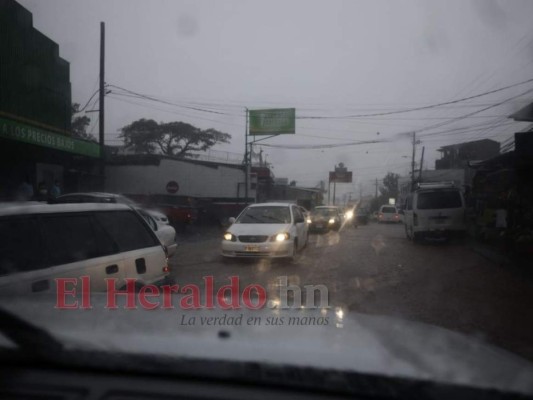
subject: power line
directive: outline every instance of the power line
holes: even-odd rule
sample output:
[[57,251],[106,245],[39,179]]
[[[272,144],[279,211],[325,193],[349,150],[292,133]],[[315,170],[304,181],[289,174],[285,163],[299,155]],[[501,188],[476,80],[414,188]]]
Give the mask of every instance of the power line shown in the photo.
[[377,116],[390,115],[409,112],[424,110],[428,109],[461,102],[484,96],[495,93],[512,88],[518,86],[533,82],[533,78],[510,85],[486,92],[463,98],[450,101],[419,107],[408,109],[385,112],[380,113],[366,114],[351,115],[341,116],[320,116],[296,117],[302,119],[327,119],[350,118],[357,118]]
[[[489,95],[518,86],[533,82],[533,78],[517,83],[496,89],[471,96],[445,102],[406,109],[382,112],[374,113],[339,116],[297,116],[296,119],[335,119],[360,118],[391,115],[435,108],[458,103]],[[133,91],[119,86],[110,84],[109,86],[125,92],[127,93],[122,93],[112,92],[120,96],[142,98],[148,100],[164,104],[196,111],[228,116],[243,117],[242,113],[236,114],[217,110],[191,106],[176,103]]]
[[276,148],[280,148],[289,150],[304,149],[320,149],[340,147],[350,146],[354,146],[368,144],[380,143],[387,142],[384,140],[375,140],[373,141],[363,141],[343,143],[335,144],[313,145],[284,145],[268,144],[262,143],[261,146]]
[[192,115],[185,114],[181,112],[178,112],[174,110],[169,110],[152,106],[131,101],[126,100],[121,98],[110,95],[109,98],[118,101],[150,109],[155,110],[186,117],[191,118],[208,121],[223,124],[237,126],[242,129],[243,124],[238,124],[225,121],[215,120],[203,117]]
[[[159,99],[129,90],[115,85],[108,85],[117,89],[122,90],[134,96],[161,103],[187,109],[221,115],[226,115],[237,116],[239,115],[229,113],[212,110],[196,107],[186,106],[171,102]],[[125,94],[115,93],[117,95],[123,95]]]
[[533,92],[533,87],[515,96],[510,97],[504,100],[484,108],[480,110],[469,113],[458,117],[451,121],[447,121],[429,126],[416,130],[417,133],[420,132],[433,129],[459,121],[468,117],[474,115],[492,108],[497,107],[507,102],[523,96],[532,92]]
[[86,111],[85,110],[91,101],[94,97],[95,96],[99,93],[99,89],[95,91],[87,101],[85,105],[75,113],[80,113],[84,111]]

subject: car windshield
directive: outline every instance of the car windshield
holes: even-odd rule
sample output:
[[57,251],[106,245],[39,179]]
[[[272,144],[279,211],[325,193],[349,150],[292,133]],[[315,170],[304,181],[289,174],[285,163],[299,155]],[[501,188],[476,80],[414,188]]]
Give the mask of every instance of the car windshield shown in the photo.
[[[259,380],[265,388],[291,387],[327,395],[339,386],[375,388],[365,377],[404,379],[413,398],[434,393],[426,383],[505,390],[524,384],[533,392],[533,0],[0,0],[0,362],[15,372],[1,355],[9,340],[2,341],[3,308],[64,343],[66,351],[83,349],[83,357],[57,356],[58,361],[72,360],[72,370],[100,372],[89,352],[142,355],[143,362],[114,362],[117,374],[145,367],[157,378],[188,372],[200,383],[213,373],[222,385]],[[359,396],[380,398],[401,392],[387,388]],[[40,345],[14,328],[6,337]],[[211,394],[185,393],[183,397],[226,397],[214,390]],[[166,370],[167,360],[187,365]],[[40,350],[22,352],[40,357]]]
[[326,208],[318,208],[314,210],[312,214],[315,216],[325,216],[327,217],[332,216],[336,216],[338,215],[338,211],[336,209]]
[[285,206],[266,206],[264,207],[249,207],[242,213],[236,221],[236,223],[245,224],[287,224],[291,222],[291,216],[289,207]]
[[417,203],[417,208],[422,210],[431,209],[443,209],[462,208],[462,203],[460,193],[457,191],[435,191],[431,192],[422,192],[418,194]]

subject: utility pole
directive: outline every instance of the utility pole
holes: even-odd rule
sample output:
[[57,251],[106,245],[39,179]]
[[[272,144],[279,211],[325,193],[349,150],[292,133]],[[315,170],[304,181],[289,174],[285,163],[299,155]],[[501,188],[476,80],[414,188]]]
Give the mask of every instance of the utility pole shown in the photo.
[[420,183],[422,180],[422,171],[424,159],[425,146],[423,146],[421,156],[420,164],[419,169],[419,173],[418,182]]
[[105,92],[105,23],[101,21],[100,28],[100,63],[99,86],[99,134],[100,156],[100,174],[102,181],[102,186],[104,186],[105,178],[104,176],[105,172],[105,153],[104,149],[105,141],[104,135],[105,119],[105,108],[104,104]]
[[249,167],[248,146],[248,110],[246,107],[245,120],[246,118],[245,127],[245,153],[244,157],[245,175],[245,203],[246,205],[248,201],[249,191],[248,193],[249,187]]
[[335,178],[333,182],[333,205],[335,205],[336,189],[336,175]]
[[378,196],[378,180],[376,177],[375,184],[375,197],[377,200]]
[[416,145],[416,132],[413,132],[412,141],[412,153],[411,172],[411,191],[414,190],[415,184],[415,165]]

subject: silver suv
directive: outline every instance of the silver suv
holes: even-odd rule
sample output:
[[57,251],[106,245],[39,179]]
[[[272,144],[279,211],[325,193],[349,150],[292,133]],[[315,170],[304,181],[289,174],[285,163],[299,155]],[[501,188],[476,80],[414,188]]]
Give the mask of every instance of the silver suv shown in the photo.
[[67,204],[55,205],[39,204],[35,205],[5,204],[0,206],[0,293],[23,293],[56,291],[56,278],[68,278],[79,279],[83,276],[90,277],[90,291],[106,291],[109,283],[106,279],[111,277],[116,289],[123,289],[127,278],[135,279],[136,288],[146,284],[157,283],[164,280],[169,272],[165,250],[154,233],[140,215],[126,205],[116,204]]

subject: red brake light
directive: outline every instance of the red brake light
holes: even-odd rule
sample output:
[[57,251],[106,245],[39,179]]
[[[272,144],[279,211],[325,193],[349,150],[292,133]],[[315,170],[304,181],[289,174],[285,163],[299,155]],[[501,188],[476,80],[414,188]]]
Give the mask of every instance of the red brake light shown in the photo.
[[162,270],[164,274],[165,273],[166,274],[170,272],[169,266],[167,265],[165,265]]

